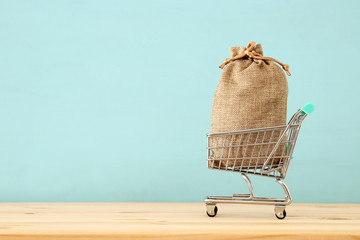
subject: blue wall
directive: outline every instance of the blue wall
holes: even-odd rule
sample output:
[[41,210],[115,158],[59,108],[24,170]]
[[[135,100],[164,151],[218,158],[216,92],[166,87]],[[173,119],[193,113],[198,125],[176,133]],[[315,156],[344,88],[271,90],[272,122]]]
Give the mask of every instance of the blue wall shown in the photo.
[[[360,69],[359,65],[360,43],[358,1],[117,1],[79,1],[33,1],[1,0],[0,5],[0,190],[0,201],[200,201],[208,194],[243,192],[247,190],[239,174],[207,170],[206,164],[206,134],[209,130],[212,99],[221,71],[217,66],[229,55],[228,48],[254,41],[262,43],[265,56],[270,56],[290,65],[288,113],[289,118],[303,103],[312,102],[317,106],[315,112],[305,120],[286,180],[296,202],[359,202],[360,198],[358,173],[360,168],[359,149],[359,106]],[[254,181],[256,194],[282,196],[281,188],[270,179],[256,177]]]

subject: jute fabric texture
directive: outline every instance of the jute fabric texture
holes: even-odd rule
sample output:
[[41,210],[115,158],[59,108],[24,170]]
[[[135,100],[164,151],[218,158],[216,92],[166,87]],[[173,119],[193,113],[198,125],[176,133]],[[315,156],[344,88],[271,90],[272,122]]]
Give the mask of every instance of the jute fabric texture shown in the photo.
[[[234,131],[275,126],[286,125],[288,86],[286,77],[284,71],[276,64],[270,60],[256,59],[243,54],[249,47],[250,43],[247,48],[243,47],[234,47],[230,48],[230,56],[236,60],[227,59],[221,76],[215,92],[212,108],[211,123],[211,133]],[[272,151],[271,149],[262,148],[260,142],[275,142],[279,139],[280,133],[276,132],[271,136],[257,136],[248,134],[243,139],[235,138],[233,139],[221,137],[215,142],[210,139],[210,146],[231,146],[225,151],[214,151],[213,159],[220,159],[213,162],[214,165],[221,167],[232,166],[251,165],[258,166],[265,161],[264,156]],[[251,49],[255,55],[261,57],[263,53],[261,45],[254,43]],[[275,161],[279,161],[285,149],[279,148],[276,153]],[[238,56],[244,56],[239,59],[235,59]],[[221,161],[226,158],[228,161]]]

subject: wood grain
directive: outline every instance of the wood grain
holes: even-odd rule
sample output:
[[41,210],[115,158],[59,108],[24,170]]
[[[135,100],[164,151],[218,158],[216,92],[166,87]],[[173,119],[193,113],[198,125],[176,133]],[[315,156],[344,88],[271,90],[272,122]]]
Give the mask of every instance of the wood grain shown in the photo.
[[214,218],[209,218],[205,212],[205,205],[201,203],[0,203],[0,240],[15,239],[29,239],[33,240],[56,239],[60,240],[71,239],[83,240],[88,239],[92,240],[97,239],[360,239],[360,204],[293,204],[287,208],[287,218],[283,220],[277,220],[274,215],[273,206],[246,205],[218,205],[219,209],[218,215]]

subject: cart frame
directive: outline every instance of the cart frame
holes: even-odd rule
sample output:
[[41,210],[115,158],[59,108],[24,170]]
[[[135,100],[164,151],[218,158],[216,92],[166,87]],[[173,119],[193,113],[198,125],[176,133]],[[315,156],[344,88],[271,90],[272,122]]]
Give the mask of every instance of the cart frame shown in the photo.
[[[298,110],[289,121],[287,125],[230,132],[214,133],[207,134],[208,142],[208,155],[207,160],[209,169],[226,171],[239,172],[247,184],[249,190],[249,194],[233,194],[233,196],[210,196],[205,199],[207,213],[210,218],[216,216],[218,209],[216,203],[239,204],[266,204],[275,206],[275,216],[279,219],[284,219],[286,216],[285,208],[292,203],[292,197],[288,188],[284,181],[292,156],[299,132],[303,121],[314,109],[314,105],[309,103]],[[282,187],[285,194],[285,198],[275,198],[255,197],[253,187],[249,178],[248,174],[274,178]],[[238,158],[239,148],[245,148],[245,152],[252,146],[253,149],[250,157],[243,156]],[[247,143],[243,144],[240,139],[239,144],[233,145],[234,139],[237,137],[243,139],[244,134],[248,134],[248,138]],[[272,141],[272,137],[276,131],[280,133],[277,141]],[[264,146],[268,148],[265,156],[260,156],[261,150]],[[230,150],[237,148],[236,158],[230,155]],[[256,138],[255,143],[249,142],[252,134],[256,134]],[[257,145],[260,153],[254,156],[254,151]],[[265,135],[271,132],[271,137],[266,142]],[[226,137],[231,137],[230,144],[226,144]],[[262,141],[258,141],[259,134],[263,134]],[[236,166],[236,161],[242,162],[240,166]],[[216,151],[221,151],[221,154],[216,154]],[[214,146],[214,137],[217,143]],[[246,160],[249,164],[243,164]],[[222,143],[219,145],[219,138]],[[283,146],[280,150],[278,146]],[[225,154],[228,150],[229,154]],[[281,153],[279,156],[279,149]],[[268,153],[272,147],[272,150]]]

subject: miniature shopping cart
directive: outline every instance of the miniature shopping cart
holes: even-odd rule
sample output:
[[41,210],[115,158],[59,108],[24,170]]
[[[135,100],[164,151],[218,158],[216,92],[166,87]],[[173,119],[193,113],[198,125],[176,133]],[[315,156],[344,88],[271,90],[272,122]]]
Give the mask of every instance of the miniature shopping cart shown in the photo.
[[[292,203],[292,198],[288,188],[283,181],[286,175],[296,142],[302,123],[306,116],[314,110],[314,105],[310,103],[304,106],[295,113],[287,125],[238,131],[233,132],[211,133],[207,135],[208,139],[208,168],[213,169],[226,171],[239,172],[247,183],[250,194],[235,194],[232,196],[209,196],[205,201],[207,209],[207,213],[209,217],[215,217],[218,211],[216,203],[251,204],[260,204],[275,205],[275,216],[279,219],[284,219],[286,215],[285,207]],[[281,185],[285,193],[285,198],[274,198],[254,197],[254,191],[250,180],[247,174],[251,174],[273,178]]]

